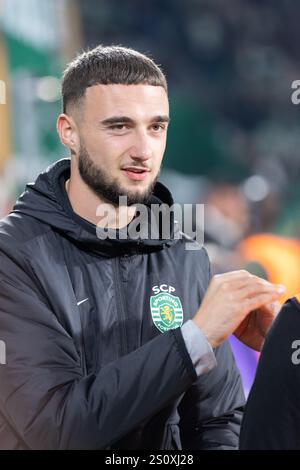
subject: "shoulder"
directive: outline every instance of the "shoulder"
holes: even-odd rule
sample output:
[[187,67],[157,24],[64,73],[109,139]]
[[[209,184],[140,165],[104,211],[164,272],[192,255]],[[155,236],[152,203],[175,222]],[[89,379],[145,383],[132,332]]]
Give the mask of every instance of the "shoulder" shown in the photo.
[[40,222],[32,217],[22,214],[12,212],[7,216],[0,220],[0,252],[2,255],[6,255],[13,259],[23,256],[26,252],[27,246],[35,242],[36,239],[51,230],[50,226]]
[[210,280],[211,274],[209,257],[204,245],[193,239],[190,236],[183,232],[178,232],[176,243],[170,246],[170,251],[173,255],[174,261],[178,267],[179,273],[180,271],[184,277],[188,271],[188,273],[202,280],[203,285],[207,286]]
[[199,260],[206,265],[209,265],[209,258],[207,252],[205,248],[204,243],[198,241],[192,238],[188,235],[182,231],[178,231],[176,236],[177,238],[176,249],[181,252],[183,252],[186,257],[192,262],[199,263]]
[[9,238],[16,243],[23,243],[36,237],[48,231],[49,231],[49,225],[45,224],[34,218],[28,215],[15,212],[11,212],[7,217],[0,219],[0,241],[7,240],[5,239]]

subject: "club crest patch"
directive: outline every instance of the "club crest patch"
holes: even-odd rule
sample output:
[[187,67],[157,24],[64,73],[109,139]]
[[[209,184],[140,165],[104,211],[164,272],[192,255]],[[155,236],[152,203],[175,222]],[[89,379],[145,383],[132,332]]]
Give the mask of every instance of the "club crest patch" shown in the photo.
[[181,302],[179,297],[173,295],[168,292],[161,292],[156,295],[150,297],[150,308],[153,321],[158,330],[163,333],[171,329],[175,329],[182,326],[183,322],[183,310]]

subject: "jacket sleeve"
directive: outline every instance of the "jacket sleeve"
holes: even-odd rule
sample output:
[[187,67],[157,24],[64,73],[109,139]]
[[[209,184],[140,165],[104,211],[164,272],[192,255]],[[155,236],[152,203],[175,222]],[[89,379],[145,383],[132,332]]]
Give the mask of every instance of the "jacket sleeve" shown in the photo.
[[219,347],[215,351],[217,362],[217,367],[205,375],[201,375],[185,394],[179,406],[180,422],[180,430],[183,449],[190,449],[194,450],[203,449],[234,449],[238,448],[239,435],[245,400],[240,375],[236,366],[229,343],[226,341]]
[[[238,369],[228,341],[226,341],[214,350],[217,363],[216,367],[208,373],[200,376],[184,395],[179,407],[180,421],[180,430],[183,449],[233,449],[238,448],[238,442],[245,401],[242,383]],[[211,278],[211,272],[209,259],[206,250],[202,247],[202,252],[204,256],[195,268],[202,286],[201,293],[202,299]]]
[[196,380],[196,373],[186,349],[180,329],[162,334],[131,353],[101,368],[97,374],[83,376],[81,364],[81,359],[72,338],[59,322],[28,275],[16,265],[1,256],[0,261],[0,339],[6,345],[6,364],[0,364],[0,412],[27,448],[36,449],[95,449],[106,448],[137,427],[143,420],[152,416],[187,389]]

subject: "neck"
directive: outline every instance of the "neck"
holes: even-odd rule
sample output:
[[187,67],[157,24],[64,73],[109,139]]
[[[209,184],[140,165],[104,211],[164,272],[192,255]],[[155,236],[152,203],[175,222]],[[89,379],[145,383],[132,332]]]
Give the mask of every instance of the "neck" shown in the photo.
[[136,210],[136,206],[115,206],[96,195],[86,184],[82,179],[74,162],[72,157],[71,162],[71,175],[64,185],[71,205],[74,212],[86,220],[99,227],[103,227],[115,229],[119,229],[128,225],[134,217]]

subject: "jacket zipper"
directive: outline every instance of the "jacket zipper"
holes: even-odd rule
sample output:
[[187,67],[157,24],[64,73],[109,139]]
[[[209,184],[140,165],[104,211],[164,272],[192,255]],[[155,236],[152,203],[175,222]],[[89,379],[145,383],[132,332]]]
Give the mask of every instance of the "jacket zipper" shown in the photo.
[[79,313],[82,331],[81,338],[82,356],[82,364],[83,374],[84,376],[87,375],[87,371],[86,356],[85,342],[84,333],[85,328],[84,327],[84,320],[82,314],[82,313],[79,309]]
[[124,298],[122,294],[122,286],[120,280],[121,274],[120,276],[119,258],[113,258],[113,266],[115,286],[116,296],[116,307],[117,313],[121,323],[120,331],[121,335],[120,334],[121,340],[121,356],[125,355],[127,352],[127,334],[125,324],[126,320],[126,316],[124,306]]

